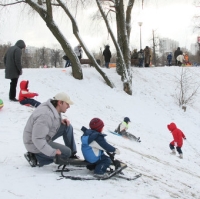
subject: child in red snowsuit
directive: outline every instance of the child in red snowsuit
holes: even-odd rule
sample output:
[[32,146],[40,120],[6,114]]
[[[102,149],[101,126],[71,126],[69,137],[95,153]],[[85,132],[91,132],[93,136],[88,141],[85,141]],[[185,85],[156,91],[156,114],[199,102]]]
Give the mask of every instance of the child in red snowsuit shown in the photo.
[[170,130],[172,134],[174,139],[169,145],[170,149],[172,150],[172,154],[176,154],[175,150],[175,146],[177,151],[179,153],[179,157],[182,159],[183,158],[183,154],[181,148],[183,144],[183,139],[187,139],[186,138],[184,134],[181,130],[177,128],[175,123],[171,123],[167,125],[168,129]]
[[20,86],[19,101],[21,105],[24,105],[36,107],[40,105],[41,103],[33,99],[30,99],[36,96],[38,96],[38,94],[36,93],[29,92],[28,85],[29,81],[28,80],[26,81],[24,80],[20,82]]

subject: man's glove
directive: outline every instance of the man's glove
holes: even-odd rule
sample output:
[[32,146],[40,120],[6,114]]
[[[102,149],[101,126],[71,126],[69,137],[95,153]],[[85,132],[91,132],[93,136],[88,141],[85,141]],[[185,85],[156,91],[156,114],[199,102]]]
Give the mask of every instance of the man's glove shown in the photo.
[[119,155],[120,153],[119,149],[116,148],[114,152],[114,153]]

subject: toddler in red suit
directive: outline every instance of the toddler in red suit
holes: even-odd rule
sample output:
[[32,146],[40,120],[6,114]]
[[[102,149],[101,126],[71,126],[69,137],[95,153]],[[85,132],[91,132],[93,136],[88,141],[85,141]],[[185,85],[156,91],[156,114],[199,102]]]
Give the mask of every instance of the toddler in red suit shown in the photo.
[[172,134],[174,139],[170,144],[169,146],[172,151],[172,154],[176,154],[175,148],[175,146],[178,153],[179,153],[179,157],[182,159],[183,158],[183,154],[181,148],[183,144],[183,139],[187,139],[186,138],[184,134],[181,130],[177,128],[175,123],[171,123],[167,125],[168,128]]

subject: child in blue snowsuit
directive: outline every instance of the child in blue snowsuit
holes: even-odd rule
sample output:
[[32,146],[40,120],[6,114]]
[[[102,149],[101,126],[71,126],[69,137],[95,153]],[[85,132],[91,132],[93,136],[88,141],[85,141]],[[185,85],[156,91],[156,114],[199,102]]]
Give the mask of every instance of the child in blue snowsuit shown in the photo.
[[81,138],[82,143],[82,147],[81,147],[83,155],[86,161],[95,164],[94,175],[96,177],[106,177],[107,173],[105,173],[107,169],[110,165],[112,162],[110,158],[104,154],[104,151],[108,151],[107,152],[119,154],[121,152],[116,148],[115,148],[111,145],[105,140],[105,134],[102,134],[102,129],[103,131],[104,124],[102,120],[98,118],[93,118],[90,122],[89,126],[92,129],[88,129],[84,127],[81,129],[84,133],[82,137]]
[[171,66],[172,58],[172,54],[170,52],[167,57],[168,65],[169,66]]

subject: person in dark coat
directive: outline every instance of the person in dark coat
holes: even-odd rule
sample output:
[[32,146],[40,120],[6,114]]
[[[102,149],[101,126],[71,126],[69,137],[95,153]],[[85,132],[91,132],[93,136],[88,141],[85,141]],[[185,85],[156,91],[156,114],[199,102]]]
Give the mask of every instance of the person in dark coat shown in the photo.
[[144,50],[144,57],[145,63],[145,67],[149,67],[150,65],[151,51],[151,50],[147,45],[146,48]]
[[18,101],[16,98],[16,89],[18,81],[19,76],[22,75],[22,67],[21,63],[22,49],[24,49],[26,46],[24,41],[22,40],[18,40],[15,45],[10,47],[7,51],[4,57],[5,73],[5,77],[6,79],[10,79],[11,81],[10,85],[9,98],[12,101]]
[[144,55],[144,53],[142,49],[140,49],[140,51],[138,53],[139,67],[143,67]]
[[69,67],[71,64],[70,60],[66,54],[65,56],[64,54],[63,59],[66,60],[65,68]]
[[105,61],[105,67],[108,68],[109,68],[109,65],[111,57],[112,57],[110,49],[109,50],[110,46],[108,45],[106,45],[104,51],[103,50],[103,54]]
[[178,47],[176,51],[174,53],[175,64],[177,67],[178,64],[177,56],[178,58],[178,56],[183,54],[183,53],[180,49],[180,47]]
[[187,139],[186,138],[184,134],[181,130],[177,128],[176,124],[172,122],[173,123],[168,124],[167,127],[172,134],[173,138],[173,141],[169,143],[171,144],[169,146],[172,151],[172,154],[176,154],[175,148],[175,146],[178,153],[179,153],[179,157],[182,159],[183,158],[183,154],[181,148],[183,144],[183,139]]
[[167,56],[168,66],[171,66],[172,60],[172,56],[171,51]]

